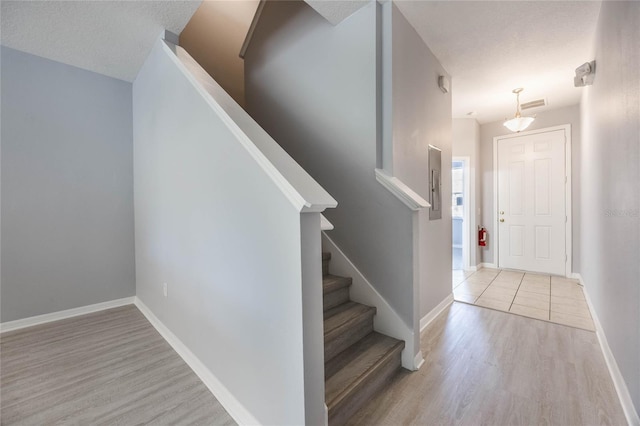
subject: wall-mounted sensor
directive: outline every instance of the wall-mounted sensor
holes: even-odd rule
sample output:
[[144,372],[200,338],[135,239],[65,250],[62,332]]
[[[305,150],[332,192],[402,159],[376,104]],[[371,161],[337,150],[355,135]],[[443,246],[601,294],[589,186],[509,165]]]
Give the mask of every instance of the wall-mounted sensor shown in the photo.
[[575,70],[574,85],[576,87],[581,87],[594,84],[593,83],[595,75],[595,60],[593,61],[584,63]]
[[442,92],[447,94],[450,90],[450,81],[444,76],[439,76],[438,79],[438,85]]

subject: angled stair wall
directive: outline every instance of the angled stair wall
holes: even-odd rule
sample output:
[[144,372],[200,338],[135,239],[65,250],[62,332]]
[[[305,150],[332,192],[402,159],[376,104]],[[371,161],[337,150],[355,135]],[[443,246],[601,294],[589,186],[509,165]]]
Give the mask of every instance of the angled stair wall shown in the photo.
[[[133,91],[136,294],[145,306],[204,367],[198,375],[240,424],[321,424],[325,419],[322,351],[323,347],[320,212],[337,202],[288,156],[182,48],[158,41],[135,81]],[[167,283],[168,291],[163,295],[163,283]]]

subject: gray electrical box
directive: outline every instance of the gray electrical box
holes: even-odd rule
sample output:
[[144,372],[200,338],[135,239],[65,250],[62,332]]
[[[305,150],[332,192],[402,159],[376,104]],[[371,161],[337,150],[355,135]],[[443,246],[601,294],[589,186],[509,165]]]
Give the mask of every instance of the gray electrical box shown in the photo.
[[431,205],[429,212],[429,219],[434,220],[441,219],[442,215],[441,181],[441,150],[435,146],[429,145],[428,150],[429,174],[429,202]]

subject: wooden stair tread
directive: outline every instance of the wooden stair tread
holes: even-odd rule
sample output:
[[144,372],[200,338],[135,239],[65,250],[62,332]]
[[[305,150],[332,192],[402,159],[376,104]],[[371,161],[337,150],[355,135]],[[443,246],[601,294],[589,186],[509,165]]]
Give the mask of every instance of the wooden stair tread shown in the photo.
[[347,302],[337,307],[324,312],[324,331],[325,343],[329,339],[336,335],[340,335],[354,323],[356,323],[361,320],[363,316],[375,316],[376,308],[353,302]]
[[330,310],[324,312],[324,332],[325,336],[343,325],[372,311],[375,315],[376,308],[350,301]]
[[383,364],[392,356],[404,348],[404,342],[378,333],[373,332],[341,353],[327,364],[326,370],[334,370],[333,374],[325,378],[325,401],[329,410],[336,406],[344,398],[356,389],[368,376],[376,373],[376,367]]
[[348,277],[344,277],[332,275],[324,275],[323,278],[323,295],[339,289],[350,286],[352,283],[352,278]]

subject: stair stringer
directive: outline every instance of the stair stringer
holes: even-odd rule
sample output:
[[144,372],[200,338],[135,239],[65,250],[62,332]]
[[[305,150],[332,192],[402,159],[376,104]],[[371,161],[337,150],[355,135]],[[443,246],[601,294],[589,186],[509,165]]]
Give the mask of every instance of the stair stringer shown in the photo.
[[377,312],[374,318],[374,330],[381,333],[405,342],[405,347],[402,353],[402,367],[412,371],[418,370],[424,361],[419,344],[419,334],[417,340],[414,332],[402,319],[389,304],[377,291],[358,269],[346,256],[327,234],[323,230],[322,235],[322,252],[331,252],[331,261],[329,265],[329,270],[332,275],[352,277],[352,284],[350,288],[350,297],[352,301],[377,308]]

